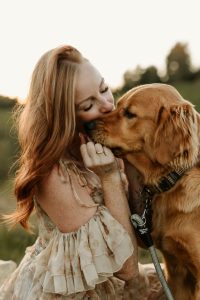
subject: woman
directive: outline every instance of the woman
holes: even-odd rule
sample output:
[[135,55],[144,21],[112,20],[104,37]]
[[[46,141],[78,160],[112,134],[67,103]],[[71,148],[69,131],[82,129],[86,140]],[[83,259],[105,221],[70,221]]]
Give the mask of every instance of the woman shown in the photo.
[[15,181],[15,192],[17,200],[17,209],[13,214],[7,217],[7,221],[13,224],[21,223],[24,228],[28,229],[28,219],[34,207],[38,216],[39,232],[38,238],[33,246],[28,248],[25,256],[16,270],[0,289],[0,299],[36,300],[55,299],[121,299],[123,292],[124,281],[129,282],[137,278],[138,274],[136,242],[129,219],[130,213],[127,201],[124,176],[120,161],[116,160],[111,151],[107,148],[89,141],[82,133],[84,123],[95,119],[112,110],[114,106],[112,93],[100,74],[89,61],[82,56],[79,51],[70,46],[64,46],[52,50],[44,54],[35,67],[26,104],[19,118],[19,139],[22,149],[19,168]]

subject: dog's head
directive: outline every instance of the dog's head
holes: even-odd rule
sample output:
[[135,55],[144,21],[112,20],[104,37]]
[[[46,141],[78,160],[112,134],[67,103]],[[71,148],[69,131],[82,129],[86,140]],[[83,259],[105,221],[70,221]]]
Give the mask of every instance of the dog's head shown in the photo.
[[121,97],[115,110],[99,120],[95,121],[88,129],[89,134],[95,142],[101,143],[112,149],[118,155],[122,155],[128,157],[131,155],[141,154],[153,163],[163,165],[169,165],[171,164],[183,167],[193,165],[197,158],[199,150],[199,146],[198,125],[199,115],[194,109],[191,103],[183,99],[176,89],[171,86],[164,84],[148,84],[134,88]]

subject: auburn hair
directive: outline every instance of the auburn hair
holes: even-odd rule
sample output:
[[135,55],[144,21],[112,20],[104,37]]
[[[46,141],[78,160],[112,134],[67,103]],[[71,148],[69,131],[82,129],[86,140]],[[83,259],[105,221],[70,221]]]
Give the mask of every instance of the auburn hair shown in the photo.
[[11,214],[4,217],[7,222],[13,225],[20,223],[26,229],[28,229],[28,219],[34,207],[34,190],[36,186],[41,180],[45,176],[50,172],[55,163],[57,163],[72,141],[74,135],[76,123],[75,120],[75,93],[76,75],[79,65],[84,59],[80,52],[76,49],[70,46],[62,46],[45,53],[39,60],[33,72],[29,91],[26,103],[22,111],[19,116],[17,124],[18,128],[18,137],[21,148],[21,154],[19,158],[19,167],[15,177],[14,190],[17,201],[17,206],[15,211]]

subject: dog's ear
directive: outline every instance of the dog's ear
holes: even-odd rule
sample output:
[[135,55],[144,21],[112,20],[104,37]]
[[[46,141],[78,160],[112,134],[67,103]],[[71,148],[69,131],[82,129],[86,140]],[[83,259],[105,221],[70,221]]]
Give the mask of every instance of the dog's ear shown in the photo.
[[181,156],[188,157],[190,151],[193,143],[192,142],[193,135],[196,133],[197,136],[197,129],[195,129],[195,111],[191,103],[185,103],[180,105],[174,105],[167,109],[165,107],[161,107],[158,114],[157,123],[157,129],[155,134],[154,145],[154,151],[155,157],[158,162],[163,165],[167,164],[176,158]]

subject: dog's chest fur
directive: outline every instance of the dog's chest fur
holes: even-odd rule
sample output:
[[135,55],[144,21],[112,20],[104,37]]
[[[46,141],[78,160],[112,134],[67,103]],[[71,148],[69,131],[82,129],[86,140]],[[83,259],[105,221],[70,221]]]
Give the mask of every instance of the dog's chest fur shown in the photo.
[[197,271],[192,262],[196,260],[191,256],[196,255],[193,247],[197,244],[200,246],[200,173],[197,169],[192,171],[179,182],[175,188],[170,191],[157,196],[153,199],[152,204],[153,213],[152,218],[153,228],[152,235],[155,245],[163,254],[171,257],[183,264],[187,263],[189,268],[194,275]]

